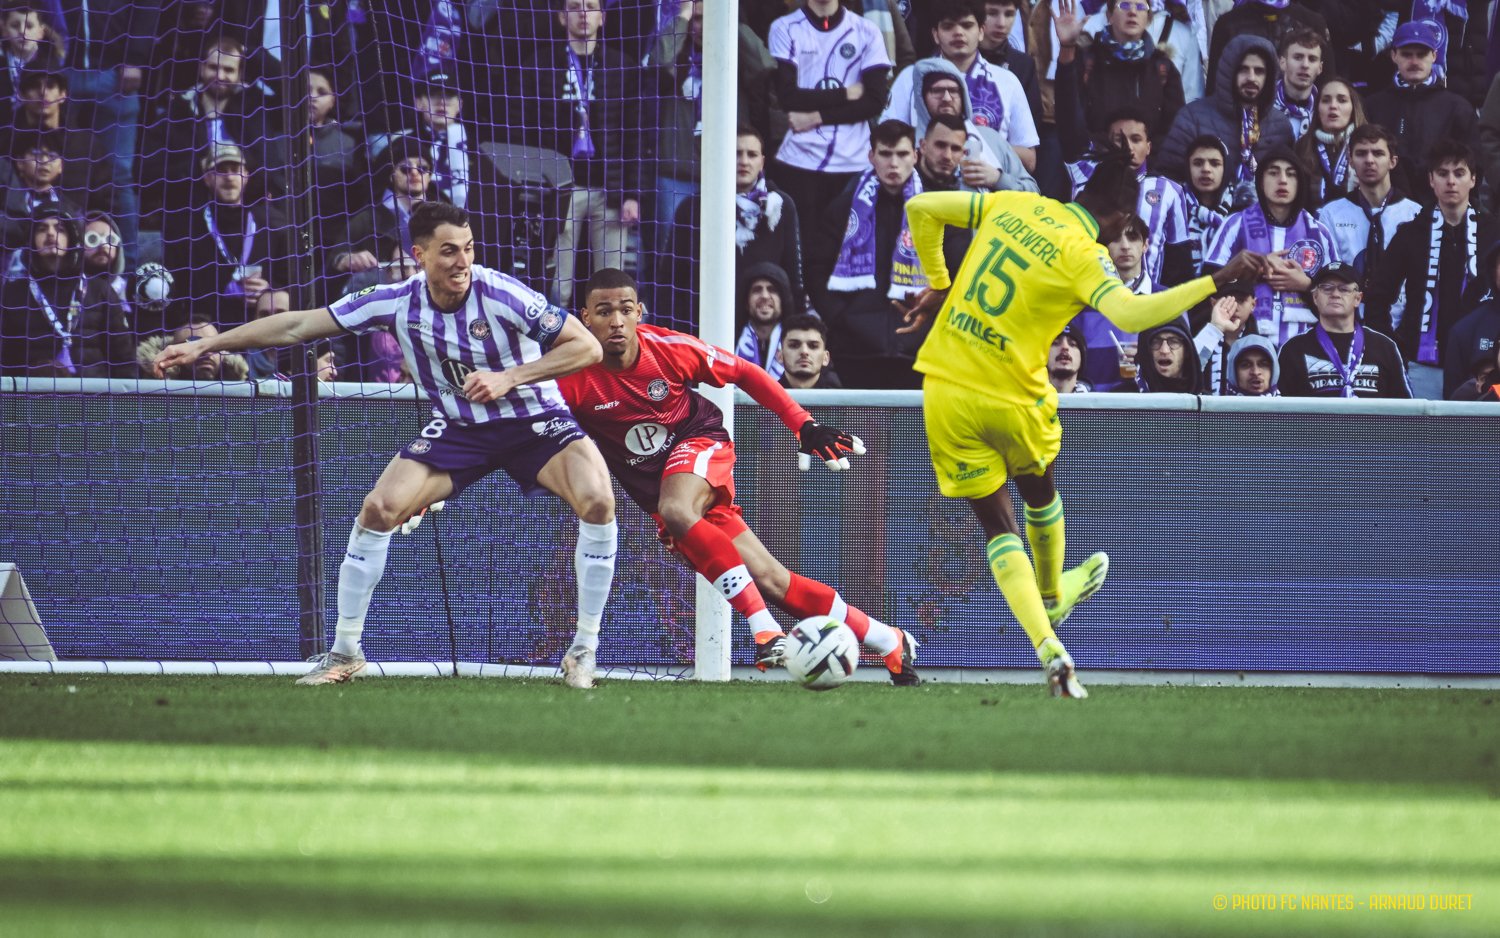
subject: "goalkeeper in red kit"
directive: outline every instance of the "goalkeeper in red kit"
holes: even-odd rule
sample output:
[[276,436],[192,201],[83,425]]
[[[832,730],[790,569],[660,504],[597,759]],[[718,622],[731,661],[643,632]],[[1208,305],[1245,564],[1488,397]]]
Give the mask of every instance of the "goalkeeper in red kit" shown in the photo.
[[693,390],[694,384],[735,385],[772,412],[798,437],[800,460],[821,459],[832,469],[848,468],[848,456],[864,452],[857,438],[818,423],[758,366],[690,335],[640,322],[644,311],[633,278],[619,269],[603,268],[586,283],[580,317],[604,348],[603,361],[558,379],[562,394],[579,424],[596,442],[608,467],[631,498],[656,520],[661,541],[698,571],[748,620],[756,645],[756,664],[761,670],[784,663],[785,634],[766,608],[767,600],[799,619],[827,615],[846,622],[865,647],[881,655],[895,685],[919,684],[913,665],[917,643],[905,632],[874,619],[847,603],[829,586],[787,570],[747,527],[736,504],[733,479],[734,449],[718,408]]

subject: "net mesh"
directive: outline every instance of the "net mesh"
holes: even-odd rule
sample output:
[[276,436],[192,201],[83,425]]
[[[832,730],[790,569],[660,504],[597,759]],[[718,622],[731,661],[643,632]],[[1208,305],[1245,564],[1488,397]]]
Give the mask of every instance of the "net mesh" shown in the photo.
[[[509,275],[568,309],[592,269],[612,265],[635,274],[658,323],[693,331],[696,310],[658,279],[691,272],[697,252],[697,213],[676,211],[697,189],[697,100],[701,80],[689,18],[663,18],[655,0],[562,3],[383,0],[283,3],[123,5],[119,15],[82,21],[70,5],[33,4],[34,55],[5,99],[7,120],[39,122],[34,133],[19,134],[5,166],[32,194],[7,203],[0,375],[30,379],[108,378],[135,383],[156,351],[283,310],[314,308],[370,286],[415,274],[406,219],[416,200],[450,201],[470,212],[478,263]],[[60,654],[70,657],[284,658],[297,656],[299,594],[297,478],[316,442],[325,616],[331,622],[347,529],[388,456],[415,438],[430,409],[389,392],[412,381],[392,336],[379,333],[320,341],[311,362],[293,349],[217,356],[174,374],[173,396],[42,396],[7,408],[5,553],[23,559]],[[439,520],[464,659],[532,663],[558,659],[574,620],[573,523],[549,501],[511,500],[513,485],[498,475],[470,489]],[[624,539],[604,663],[684,663],[692,654],[692,577],[655,546],[652,524],[621,498]],[[398,541],[372,606],[366,645],[385,659],[447,657],[447,631],[429,527]],[[338,394],[317,404],[318,440],[302,437],[289,377],[307,367]],[[106,81],[120,63],[144,66],[139,95],[122,95]]]

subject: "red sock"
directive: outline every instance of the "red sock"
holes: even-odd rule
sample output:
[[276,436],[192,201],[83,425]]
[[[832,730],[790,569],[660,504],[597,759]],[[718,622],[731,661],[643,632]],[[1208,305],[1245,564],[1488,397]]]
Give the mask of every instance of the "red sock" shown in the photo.
[[729,602],[734,609],[749,619],[758,641],[765,632],[780,633],[780,629],[771,618],[761,593],[752,579],[731,539],[722,531],[705,520],[699,520],[682,536],[675,539],[676,547],[698,572],[704,576]]
[[845,622],[854,633],[857,639],[863,642],[869,629],[869,619],[861,610],[846,604],[834,589],[822,583],[791,572],[789,585],[784,602],[787,611],[801,619],[822,615],[829,615]]

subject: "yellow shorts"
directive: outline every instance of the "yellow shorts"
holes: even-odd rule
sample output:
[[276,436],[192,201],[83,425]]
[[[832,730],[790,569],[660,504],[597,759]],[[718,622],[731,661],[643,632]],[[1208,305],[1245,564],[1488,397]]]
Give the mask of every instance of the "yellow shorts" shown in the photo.
[[1000,489],[1011,475],[1039,475],[1057,458],[1061,443],[1061,431],[1054,402],[1027,405],[998,401],[954,384],[927,378],[923,385],[923,412],[930,452],[940,492],[949,498],[980,499]]

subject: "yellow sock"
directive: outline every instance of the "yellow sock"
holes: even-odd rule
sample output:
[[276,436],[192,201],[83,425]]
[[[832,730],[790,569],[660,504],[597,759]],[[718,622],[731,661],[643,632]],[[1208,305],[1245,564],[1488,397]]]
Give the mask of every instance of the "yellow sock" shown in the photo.
[[1032,566],[1019,538],[1013,534],[1002,534],[988,542],[987,553],[992,574],[1013,613],[1036,648],[1046,639],[1055,637],[1038,588]]
[[1026,536],[1031,546],[1035,567],[1037,585],[1045,601],[1058,599],[1065,549],[1065,520],[1060,495],[1056,495],[1051,503],[1041,508],[1025,507]]

